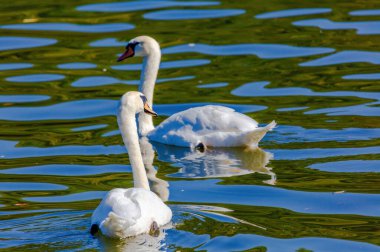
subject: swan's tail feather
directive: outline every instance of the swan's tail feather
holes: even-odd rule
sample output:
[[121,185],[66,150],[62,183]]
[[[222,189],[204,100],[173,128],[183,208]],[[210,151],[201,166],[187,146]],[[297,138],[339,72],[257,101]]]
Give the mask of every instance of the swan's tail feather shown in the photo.
[[273,121],[264,127],[260,127],[247,133],[244,139],[245,139],[245,143],[244,144],[249,147],[257,147],[258,145],[258,144],[268,131],[270,131],[274,128],[276,127],[277,123],[274,121]]
[[130,218],[131,219],[123,218],[112,212],[110,212],[108,216],[102,224],[101,228],[102,232],[109,236],[114,237],[123,237],[125,236],[124,232],[128,227],[133,226],[136,222],[134,219]]

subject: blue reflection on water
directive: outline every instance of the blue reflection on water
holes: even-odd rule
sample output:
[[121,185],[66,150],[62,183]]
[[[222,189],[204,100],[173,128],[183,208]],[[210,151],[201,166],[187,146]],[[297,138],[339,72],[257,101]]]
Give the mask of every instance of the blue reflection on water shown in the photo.
[[7,50],[11,50],[27,48],[31,48],[45,46],[51,45],[57,43],[56,39],[39,38],[25,37],[0,37],[0,51]]
[[341,161],[322,163],[313,164],[309,166],[310,168],[324,171],[333,172],[380,172],[380,160],[348,160],[344,161]]
[[0,191],[6,192],[7,191],[37,191],[56,190],[66,190],[67,186],[49,183],[45,183],[27,182],[0,182]]
[[352,16],[376,16],[380,15],[380,9],[369,9],[367,10],[362,10],[352,11],[348,13]]
[[209,6],[218,5],[221,3],[217,1],[175,1],[132,1],[128,2],[123,2],[105,3],[101,3],[91,4],[79,6],[76,9],[80,11],[104,12],[125,12],[146,10],[171,7],[184,6],[182,7],[189,6]]
[[179,45],[165,48],[161,51],[165,54],[170,54],[194,52],[209,55],[218,55],[222,56],[237,55],[255,55],[260,58],[267,59],[275,59],[297,57],[310,56],[320,54],[330,53],[336,50],[331,48],[317,47],[300,47],[287,45],[277,44],[244,44],[222,45],[193,44],[189,44]]
[[[204,59],[192,59],[190,60],[181,60],[171,61],[161,62],[160,67],[160,69],[183,68],[188,67],[200,66],[208,64],[212,61]],[[141,70],[142,68],[142,64],[126,64],[122,65],[117,65],[111,66],[112,69],[119,70]]]
[[7,103],[20,103],[31,102],[35,102],[49,100],[50,98],[50,96],[44,95],[0,95],[0,102]]
[[366,74],[358,74],[346,75],[342,77],[343,79],[350,80],[380,80],[380,73],[370,73]]
[[317,59],[309,61],[299,64],[301,66],[313,66],[311,67],[320,66],[326,66],[338,64],[354,63],[363,62],[375,64],[380,64],[380,52],[360,51],[350,50],[346,50],[348,51],[343,51]]
[[[45,120],[66,119],[79,119],[110,115],[114,116],[117,110],[118,100],[94,99],[84,100],[80,100],[61,103],[48,106],[32,107],[14,107],[0,108],[0,119],[4,120],[23,121]],[[221,103],[186,103],[184,104],[155,104],[154,108],[158,114],[165,116],[171,115],[189,108],[207,105],[219,105],[229,107],[241,113],[248,113],[266,109],[266,106],[254,105],[225,104]]]
[[60,74],[29,74],[31,75],[26,75],[14,76],[6,78],[7,81],[12,82],[41,82],[56,81],[61,80],[65,78],[65,76]]
[[289,9],[277,11],[269,12],[264,13],[256,15],[255,18],[262,19],[279,18],[288,17],[299,16],[308,15],[319,14],[328,13],[332,11],[330,8],[300,8],[296,9]]
[[357,30],[357,34],[361,35],[380,34],[380,21],[367,21],[335,22],[328,19],[311,19],[309,20],[302,20],[293,22],[293,25],[300,26],[306,26],[319,27],[320,29],[329,30],[354,29]]
[[49,31],[62,31],[73,32],[94,33],[100,33],[113,32],[130,30],[135,28],[135,26],[127,23],[120,23],[98,24],[83,24],[61,23],[28,23],[24,24],[19,24],[1,25],[0,28],[4,29],[21,30]]
[[83,62],[75,62],[71,63],[67,63],[59,64],[57,67],[60,69],[89,69],[96,68],[97,66],[96,64]]
[[265,88],[271,83],[266,81],[257,82],[249,83],[243,85],[235,89],[231,92],[233,95],[240,96],[256,97],[275,96],[321,96],[344,97],[357,97],[369,99],[380,100],[380,92],[368,92],[346,91],[319,92],[313,91],[307,88],[294,87],[278,88]]
[[196,86],[199,88],[215,88],[224,87],[228,86],[228,83],[224,82],[219,82],[221,83],[218,83],[204,84]]
[[[170,201],[178,202],[201,203],[218,203],[260,206],[279,207],[302,213],[335,214],[354,214],[372,216],[380,216],[380,195],[372,194],[345,193],[317,192],[306,192],[282,189],[277,187],[248,185],[216,185],[221,180],[211,179],[206,180],[186,181],[174,181],[170,182]],[[89,191],[85,192],[58,196],[32,197],[25,197],[24,200],[35,202],[69,202],[82,201],[101,198],[108,192],[104,191]]]
[[5,174],[42,175],[70,176],[76,176],[95,175],[109,173],[118,173],[131,172],[131,168],[130,165],[117,164],[99,165],[86,165],[53,164],[49,165],[33,166],[16,168],[6,169],[0,170],[0,174]]
[[177,10],[171,9],[173,10],[165,10],[152,12],[144,14],[143,16],[145,19],[156,20],[185,20],[198,19],[219,18],[224,17],[235,16],[240,15],[245,13],[245,10],[239,9],[222,9],[218,10],[214,9],[206,10],[193,10],[187,9],[181,10]]
[[24,69],[33,67],[33,64],[29,63],[3,63],[1,64],[0,65],[0,69],[1,71],[8,70],[6,71],[11,70]]

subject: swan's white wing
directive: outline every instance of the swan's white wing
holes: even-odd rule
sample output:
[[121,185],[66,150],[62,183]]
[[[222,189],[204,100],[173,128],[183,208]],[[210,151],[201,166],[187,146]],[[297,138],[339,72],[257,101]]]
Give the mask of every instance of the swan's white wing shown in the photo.
[[[201,141],[207,141],[206,145],[216,146],[229,146],[227,141],[234,139],[243,132],[248,132],[256,129],[258,124],[255,120],[243,114],[237,112],[230,108],[212,105],[208,105],[209,106],[196,107],[174,114],[159,125],[154,131],[150,132],[148,136],[151,140],[167,144],[187,147],[191,147]],[[213,142],[218,143],[217,145],[213,144]]]
[[98,224],[103,234],[113,237],[123,237],[134,236],[139,234],[148,232],[153,221],[156,221],[159,226],[163,225],[169,222],[172,215],[171,210],[152,192],[141,188],[119,189],[120,188],[112,190],[105,196],[100,204],[93,214],[92,219],[92,224]]

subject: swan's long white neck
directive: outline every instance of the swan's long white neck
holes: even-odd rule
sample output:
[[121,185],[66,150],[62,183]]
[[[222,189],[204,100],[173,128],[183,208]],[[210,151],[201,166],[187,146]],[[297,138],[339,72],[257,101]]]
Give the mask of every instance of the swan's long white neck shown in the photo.
[[139,188],[144,188],[150,190],[149,184],[143,161],[140,148],[137,131],[136,118],[135,113],[121,107],[119,113],[118,118],[118,122],[120,130],[122,134],[123,140],[128,152],[129,157],[132,168],[133,175],[134,187]]
[[[140,83],[139,87],[139,91],[143,93],[146,97],[149,105],[152,107],[153,100],[153,96],[155,84],[157,77],[161,56],[160,48],[153,47],[149,55],[143,58],[143,65],[141,73]],[[151,131],[154,129],[153,121],[151,116],[144,113],[140,113],[138,120],[139,126],[139,133],[143,136],[147,135]]]

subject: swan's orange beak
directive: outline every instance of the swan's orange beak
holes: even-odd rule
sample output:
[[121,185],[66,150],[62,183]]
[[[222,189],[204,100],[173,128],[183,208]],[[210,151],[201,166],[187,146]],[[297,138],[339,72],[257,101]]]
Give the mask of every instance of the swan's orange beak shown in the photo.
[[135,53],[134,50],[134,45],[129,44],[126,46],[126,50],[117,60],[117,62],[119,62],[127,58],[132,57],[133,57]]
[[152,110],[148,104],[149,103],[145,103],[144,106],[144,112],[153,116],[156,117],[158,116],[158,114]]

